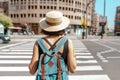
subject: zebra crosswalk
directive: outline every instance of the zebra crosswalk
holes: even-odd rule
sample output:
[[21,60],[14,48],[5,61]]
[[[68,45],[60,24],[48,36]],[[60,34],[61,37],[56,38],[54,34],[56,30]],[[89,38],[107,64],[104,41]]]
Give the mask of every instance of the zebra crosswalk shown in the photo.
[[[29,73],[28,65],[32,56],[32,51],[30,50],[24,51],[23,49],[22,51],[18,50],[19,51],[12,49],[14,50],[9,51],[5,49],[3,49],[0,53],[0,80],[9,80],[7,79],[12,80],[35,80],[35,76],[31,76]],[[103,68],[99,65],[97,61],[94,57],[84,45],[83,43],[77,40],[73,40],[74,44],[76,57],[77,61],[77,66],[76,73],[72,74],[69,75],[69,80],[110,80],[110,79],[107,74],[103,73]]]

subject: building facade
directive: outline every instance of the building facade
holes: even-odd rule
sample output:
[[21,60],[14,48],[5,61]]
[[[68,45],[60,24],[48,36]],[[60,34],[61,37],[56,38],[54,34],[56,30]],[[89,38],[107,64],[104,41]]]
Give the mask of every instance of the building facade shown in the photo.
[[116,13],[115,22],[115,26],[114,31],[115,35],[119,35],[120,37],[120,7],[119,5],[116,9]]
[[9,11],[8,8],[8,0],[0,0],[0,13],[3,13],[7,15],[9,14],[8,11]]
[[32,30],[36,33],[34,34],[39,34],[40,32],[39,24],[38,24],[40,20],[41,19],[46,16],[44,15],[49,11],[54,10],[58,10],[62,12],[63,12],[64,16],[68,17],[69,18],[71,22],[70,21],[70,26],[69,26],[72,31],[75,32],[76,30],[76,28],[81,28],[81,24],[82,24],[80,20],[80,19],[84,17],[85,13],[86,10],[87,22],[88,26],[91,26],[92,12],[95,4],[95,0],[92,1],[94,2],[87,7],[87,12],[86,9],[86,5],[92,0],[9,0],[9,15],[12,19],[15,26],[20,26],[22,24],[27,24],[32,27]]
[[0,8],[0,13],[4,13],[4,9],[2,8]]

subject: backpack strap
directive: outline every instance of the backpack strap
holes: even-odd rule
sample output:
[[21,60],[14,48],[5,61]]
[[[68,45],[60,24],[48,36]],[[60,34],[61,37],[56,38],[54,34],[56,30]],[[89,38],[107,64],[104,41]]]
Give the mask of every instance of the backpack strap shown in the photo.
[[[67,40],[67,39],[68,38],[64,37],[58,42],[60,43],[56,44],[56,46],[53,51],[53,52],[58,53],[60,53],[59,50],[62,46]],[[57,61],[58,71],[58,75],[57,80],[61,80],[61,71],[62,71],[60,59],[61,55],[62,54],[58,55],[57,56]]]
[[[43,50],[43,53],[47,54],[48,55],[51,56],[51,57],[55,55],[50,55],[50,54],[48,54],[49,52],[54,52],[54,53],[57,53],[62,46],[62,45],[64,45],[64,43],[67,41],[67,37],[64,36],[64,37],[61,38],[57,40],[57,42],[55,43],[54,46],[56,47],[51,51],[49,49],[47,49],[47,47],[43,44],[42,38],[41,38],[38,40],[37,41],[42,50]],[[58,44],[56,44],[58,42]],[[59,41],[59,42],[58,41]],[[56,45],[56,46],[55,46]]]
[[48,50],[44,44],[43,43],[42,38],[41,38],[37,40],[38,45],[40,46],[44,54],[47,50],[48,52]]
[[44,37],[43,39],[49,44],[51,48],[48,50],[52,50],[56,47],[56,43],[62,38],[61,36],[58,40],[57,39],[53,45],[48,41],[49,40]]
[[64,36],[61,40],[60,38],[60,42],[59,40],[58,44],[56,44],[56,46],[53,50],[53,52],[57,53],[62,46],[62,44],[63,46],[66,41],[67,41],[67,37]]

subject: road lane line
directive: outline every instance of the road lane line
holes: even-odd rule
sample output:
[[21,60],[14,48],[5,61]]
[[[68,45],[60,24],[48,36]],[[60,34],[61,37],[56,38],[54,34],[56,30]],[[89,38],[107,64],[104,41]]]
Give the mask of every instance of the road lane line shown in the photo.
[[106,57],[109,59],[116,59],[120,58],[120,57],[116,56],[114,57]]

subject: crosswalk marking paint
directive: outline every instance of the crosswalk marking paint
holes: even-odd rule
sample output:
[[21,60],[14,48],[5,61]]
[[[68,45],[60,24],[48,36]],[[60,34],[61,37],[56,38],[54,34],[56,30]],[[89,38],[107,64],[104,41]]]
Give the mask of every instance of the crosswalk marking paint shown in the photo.
[[28,67],[0,67],[0,71],[5,71],[3,72],[8,71],[29,71]]
[[6,48],[11,47],[22,44],[27,43],[27,41],[23,41],[25,42],[21,42],[9,45],[1,47],[0,48],[1,49],[2,49]]
[[[77,42],[81,44],[76,44],[75,52],[77,60],[77,64],[89,64],[89,66],[81,65],[82,66],[77,66],[76,72],[77,70],[78,72],[82,71],[80,72],[85,71],[89,71],[87,72],[93,71],[91,72],[96,71],[103,71],[102,67],[97,64],[97,61],[92,59],[94,59],[94,58],[87,48],[85,47],[83,43],[80,43],[80,41]],[[23,59],[30,58],[32,57],[32,49],[30,50],[31,49],[26,50],[28,49],[24,50],[18,50],[13,48],[11,49],[4,49],[8,47],[8,46],[6,47],[0,48],[2,52],[0,54],[1,61],[0,59],[0,64],[20,64],[18,65],[25,64],[29,64],[30,62],[30,60],[19,60],[20,59],[25,58]],[[29,72],[28,66],[27,65],[25,66],[0,66],[0,71],[2,72],[6,72],[5,76],[0,76],[0,80],[9,80],[7,79],[12,80],[35,80],[35,76],[28,76],[30,75],[24,76],[7,76],[7,73],[8,71],[12,73],[12,72],[16,71],[17,72]],[[95,74],[93,75],[87,74],[85,75],[69,75],[69,80],[110,80],[108,76],[106,75],[108,74]],[[18,58],[18,60],[12,60],[7,60],[7,58],[14,59]],[[90,65],[91,63],[95,63],[94,65]],[[6,58],[6,60],[1,60],[5,58]],[[19,56],[16,54],[20,54]],[[21,55],[23,54],[25,54],[27,55]],[[26,54],[30,54],[31,55],[28,55]],[[78,59],[79,57],[79,61]],[[95,65],[96,63],[97,65]]]
[[75,54],[84,55],[91,55],[91,53],[80,53],[76,52]]
[[92,56],[76,56],[76,58],[95,58]]
[[13,54],[32,54],[32,52],[3,52],[1,53],[0,51],[0,55],[3,54],[10,54],[8,55]]
[[[0,60],[0,63],[3,63],[1,64],[6,63],[4,64],[9,63],[7,64],[15,63],[13,64],[18,63],[29,63],[31,61],[29,60]],[[77,60],[78,65],[80,63],[97,63],[97,61],[95,60],[87,60],[81,61],[83,60]]]
[[31,58],[33,56],[0,56],[0,60],[2,58]]
[[32,50],[14,50],[4,49],[0,51],[7,51],[18,52],[32,52],[34,50],[30,49]]
[[[103,69],[99,66],[77,66],[77,69],[75,70],[80,71],[91,71],[98,70],[96,71],[101,70]],[[27,66],[25,67],[0,67],[0,71],[29,71]]]
[[11,63],[18,64],[22,64],[27,63],[27,64],[31,61],[29,60],[0,60],[0,64],[13,64]]
[[110,78],[105,74],[101,74],[103,75],[80,75],[76,76],[78,75],[74,76],[69,76],[69,79],[72,80],[110,80]]
[[80,63],[97,63],[97,61],[95,60],[87,60],[81,61],[83,60],[77,60],[78,65]]
[[91,71],[98,70],[96,71],[103,70],[101,67],[102,66],[77,66],[76,72],[77,71]]
[[[110,78],[105,74],[101,74],[103,75],[76,75],[72,76],[72,75],[69,76],[69,80],[110,80]],[[0,80],[35,80],[35,76],[0,76]]]
[[80,47],[82,48],[79,47],[74,49],[83,50],[89,50],[85,47]]

